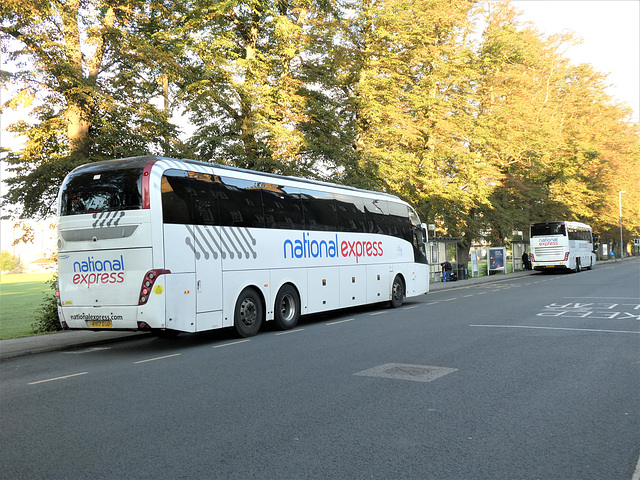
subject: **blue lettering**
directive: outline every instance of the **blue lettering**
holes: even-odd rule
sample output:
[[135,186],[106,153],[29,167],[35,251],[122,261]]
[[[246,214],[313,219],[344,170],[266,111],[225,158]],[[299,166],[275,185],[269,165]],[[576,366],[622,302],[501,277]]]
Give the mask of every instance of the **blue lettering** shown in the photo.
[[92,272],[115,271],[125,271],[123,255],[121,255],[119,259],[107,260],[102,261],[93,259],[93,257],[88,257],[86,261],[77,261],[73,263],[73,272]]
[[291,240],[285,240],[284,245],[284,258],[287,258],[287,243],[290,247],[291,256],[293,256],[293,244]]
[[283,252],[284,258],[335,258],[339,256],[338,237],[336,234],[335,240],[316,240],[310,238],[310,233],[302,232],[302,239],[286,239],[283,244]]

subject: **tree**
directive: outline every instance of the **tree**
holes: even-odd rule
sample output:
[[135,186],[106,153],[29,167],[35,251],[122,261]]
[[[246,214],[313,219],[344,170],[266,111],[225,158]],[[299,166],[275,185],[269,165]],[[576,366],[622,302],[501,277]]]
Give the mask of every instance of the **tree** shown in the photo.
[[[189,39],[184,43],[182,87],[179,95],[185,106],[186,113],[196,128],[188,145],[199,159],[270,172],[289,174],[318,175],[311,149],[307,148],[306,140],[301,126],[309,122],[306,103],[309,92],[304,76],[308,64],[318,60],[310,53],[316,25],[323,23],[324,16],[331,14],[330,2],[307,0],[285,2],[268,0],[224,1],[197,2],[182,30],[176,36]],[[187,32],[199,32],[195,36]]]
[[494,236],[493,241],[500,242],[514,230],[524,230],[531,222],[553,219],[564,219],[584,221],[601,230],[603,223],[616,224],[610,221],[611,200],[617,199],[610,184],[638,185],[638,128],[630,122],[629,111],[614,102],[606,92],[606,76],[597,72],[589,65],[572,65],[561,54],[564,47],[575,42],[570,34],[544,37],[531,26],[519,23],[517,10],[508,2],[491,4],[478,58],[477,98],[479,107],[474,130],[472,148],[491,161],[501,170],[503,177],[491,198],[491,208],[481,213]]
[[18,259],[5,250],[0,253],[0,271],[8,271],[10,272],[15,270],[19,267],[20,263],[19,259]]
[[165,11],[164,6],[158,3],[106,2],[99,0],[36,1],[14,0],[0,5],[0,33],[5,61],[17,67],[13,73],[4,72],[0,80],[3,87],[14,87],[12,97],[2,105],[2,109],[9,108],[32,107],[33,125],[22,121],[10,126],[9,130],[27,137],[26,146],[22,151],[9,153],[6,159],[13,176],[5,180],[10,187],[2,206],[23,218],[42,217],[51,214],[58,187],[67,173],[77,165],[112,157],[171,151],[170,139],[175,136],[176,130],[168,121],[167,113],[156,108],[148,101],[160,91],[157,81],[161,64],[166,58],[157,47],[157,39],[149,29],[156,11]]

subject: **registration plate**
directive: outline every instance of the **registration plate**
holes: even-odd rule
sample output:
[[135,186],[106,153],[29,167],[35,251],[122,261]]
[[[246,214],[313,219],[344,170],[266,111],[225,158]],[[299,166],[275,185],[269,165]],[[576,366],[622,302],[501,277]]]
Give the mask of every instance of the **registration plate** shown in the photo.
[[112,328],[112,322],[111,320],[107,321],[105,320],[103,321],[90,321],[90,328]]

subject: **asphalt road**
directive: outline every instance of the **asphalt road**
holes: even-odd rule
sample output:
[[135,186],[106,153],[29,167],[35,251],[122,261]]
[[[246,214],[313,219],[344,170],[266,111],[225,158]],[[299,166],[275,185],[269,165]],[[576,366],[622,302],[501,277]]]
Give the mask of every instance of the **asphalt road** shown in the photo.
[[267,330],[252,339],[239,339],[227,331],[203,335],[185,335],[171,341],[146,337],[113,344],[17,358],[0,363],[0,478],[36,478],[141,478],[300,479],[304,478],[465,479],[632,479],[639,463],[640,444],[640,262],[631,261],[599,266],[591,271],[567,275],[534,275],[489,283],[438,291],[408,302],[400,309],[369,308],[305,319],[294,331]]

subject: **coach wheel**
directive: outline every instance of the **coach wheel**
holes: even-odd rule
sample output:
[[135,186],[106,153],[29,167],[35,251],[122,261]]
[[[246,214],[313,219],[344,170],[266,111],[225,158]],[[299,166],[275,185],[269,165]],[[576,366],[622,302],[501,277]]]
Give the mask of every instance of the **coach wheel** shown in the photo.
[[249,337],[257,334],[261,326],[263,319],[263,307],[260,297],[253,288],[247,288],[241,292],[236,303],[234,319],[234,326],[238,334],[243,337]]
[[299,320],[300,314],[300,299],[295,289],[290,285],[284,285],[280,290],[276,298],[274,315],[277,326],[283,330],[294,328]]
[[398,308],[403,304],[404,294],[404,285],[401,278],[398,274],[394,279],[392,287],[391,306],[394,308]]

